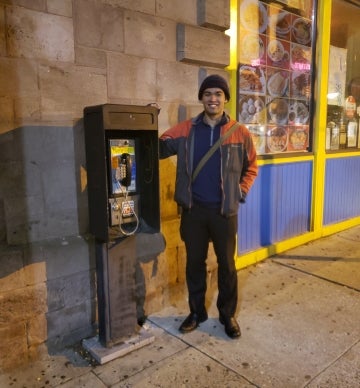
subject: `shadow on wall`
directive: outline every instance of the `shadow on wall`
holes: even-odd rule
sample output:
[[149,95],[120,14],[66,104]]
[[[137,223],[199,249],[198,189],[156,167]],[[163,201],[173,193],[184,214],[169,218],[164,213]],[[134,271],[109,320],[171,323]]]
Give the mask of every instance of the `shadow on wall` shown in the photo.
[[78,123],[75,127],[35,126],[21,127],[0,135],[0,326],[1,337],[0,354],[0,369],[22,364],[35,357],[47,347],[49,352],[77,341],[95,332],[96,309],[95,298],[95,260],[92,247],[93,243],[87,234],[87,194],[80,181],[85,158],[84,154],[82,126]]

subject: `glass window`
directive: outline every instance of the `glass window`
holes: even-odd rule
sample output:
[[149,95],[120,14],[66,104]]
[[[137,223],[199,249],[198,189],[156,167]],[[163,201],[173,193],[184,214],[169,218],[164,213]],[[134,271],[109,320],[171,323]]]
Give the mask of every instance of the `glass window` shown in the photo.
[[360,45],[358,44],[360,37],[360,5],[355,5],[356,2],[343,0],[332,0],[332,9],[329,57],[330,55],[327,102],[328,106],[327,115],[326,142],[326,150],[330,152],[340,150],[342,151],[360,148],[360,138],[358,133],[360,97]]
[[313,33],[313,11],[314,5],[312,0],[290,0],[276,1],[240,0],[239,4],[238,25],[238,69],[237,73],[238,85],[237,115],[238,121],[245,124],[252,134],[259,155],[284,153],[289,152],[305,152],[309,150],[311,103],[311,85],[313,61],[312,57]]

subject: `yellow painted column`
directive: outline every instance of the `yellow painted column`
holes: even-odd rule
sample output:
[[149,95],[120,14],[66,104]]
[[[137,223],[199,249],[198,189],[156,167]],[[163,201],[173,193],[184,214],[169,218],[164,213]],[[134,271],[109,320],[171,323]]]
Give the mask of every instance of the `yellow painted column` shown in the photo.
[[325,186],[325,170],[326,154],[325,150],[326,132],[327,109],[328,75],[331,17],[331,1],[327,0],[319,0],[318,5],[318,13],[317,28],[318,32],[316,45],[317,45],[316,67],[315,98],[314,124],[313,149],[314,157],[313,178],[312,205],[311,223],[311,230],[320,237],[323,224]]
[[237,74],[238,52],[237,48],[238,44],[237,40],[238,20],[238,0],[230,0],[230,28],[225,33],[230,36],[230,63],[227,69],[229,76],[229,82],[231,99],[230,100],[226,107],[229,113],[232,118],[236,119],[237,103]]

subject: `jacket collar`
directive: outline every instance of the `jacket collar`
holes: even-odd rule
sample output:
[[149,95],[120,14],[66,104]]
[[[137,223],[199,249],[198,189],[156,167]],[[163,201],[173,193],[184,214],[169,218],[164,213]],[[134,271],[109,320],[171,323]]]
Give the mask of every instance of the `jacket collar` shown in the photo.
[[[191,119],[193,125],[195,125],[203,121],[204,116],[205,112],[204,111],[195,117]],[[224,112],[220,124],[223,125],[229,122],[231,117]]]

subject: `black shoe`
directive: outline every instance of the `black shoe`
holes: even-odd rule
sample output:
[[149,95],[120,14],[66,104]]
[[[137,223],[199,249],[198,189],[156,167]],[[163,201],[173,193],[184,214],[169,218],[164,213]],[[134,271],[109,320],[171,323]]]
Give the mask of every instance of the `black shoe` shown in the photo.
[[195,313],[190,313],[186,319],[183,322],[179,328],[179,331],[183,333],[187,333],[192,331],[196,329],[199,325],[201,323],[207,320],[208,318],[207,313],[201,314],[203,315],[199,315]]
[[237,338],[241,336],[241,331],[238,323],[234,317],[231,317],[227,318],[220,316],[219,319],[220,323],[225,325],[225,331],[228,336],[233,339]]

